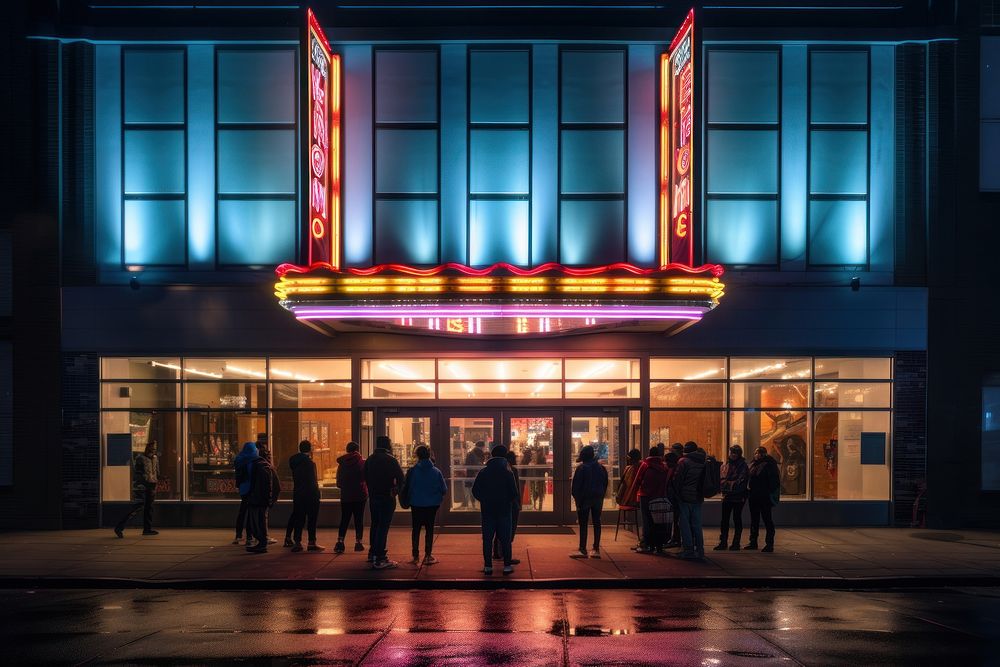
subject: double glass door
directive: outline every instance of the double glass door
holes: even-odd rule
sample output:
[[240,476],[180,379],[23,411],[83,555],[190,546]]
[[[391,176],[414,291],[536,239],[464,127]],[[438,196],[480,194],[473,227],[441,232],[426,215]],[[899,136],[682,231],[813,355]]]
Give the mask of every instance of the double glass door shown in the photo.
[[495,444],[505,444],[511,454],[511,462],[518,475],[522,525],[556,525],[575,522],[575,513],[571,501],[571,480],[582,448],[589,445],[609,473],[606,509],[613,509],[610,502],[620,475],[624,423],[623,410],[592,410],[544,409],[499,410],[485,409],[452,410],[380,411],[376,418],[377,430],[391,439],[394,453],[404,470],[416,462],[415,448],[421,444],[430,446],[436,463],[446,478],[449,493],[442,506],[444,522],[458,525],[479,523],[479,505],[471,493],[474,479],[489,458]]

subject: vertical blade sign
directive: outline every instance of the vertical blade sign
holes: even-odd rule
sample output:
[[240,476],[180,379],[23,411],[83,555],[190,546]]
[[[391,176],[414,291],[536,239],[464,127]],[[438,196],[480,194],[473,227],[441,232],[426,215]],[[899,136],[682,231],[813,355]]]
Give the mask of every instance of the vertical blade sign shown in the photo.
[[[691,9],[670,45],[665,71],[661,72],[663,80],[669,80],[671,84],[669,111],[661,108],[662,122],[669,122],[670,145],[660,147],[669,158],[661,166],[661,207],[669,203],[670,218],[666,229],[662,229],[663,235],[669,239],[669,261],[693,267],[694,257],[694,231],[692,206],[693,192],[693,166],[694,148],[693,144],[694,26],[694,10]],[[668,99],[664,95],[661,104]]]
[[312,11],[307,10],[308,25],[306,36],[306,72],[308,95],[308,137],[307,170],[309,176],[308,207],[309,266],[326,265],[335,270],[339,268],[340,244],[340,57],[332,54],[328,42]]

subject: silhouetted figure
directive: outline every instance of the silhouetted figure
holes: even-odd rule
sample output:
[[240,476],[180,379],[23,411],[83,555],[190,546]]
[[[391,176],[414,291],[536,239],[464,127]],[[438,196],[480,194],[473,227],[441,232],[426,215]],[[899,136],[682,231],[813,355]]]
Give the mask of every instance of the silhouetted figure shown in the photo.
[[372,520],[371,531],[371,549],[368,557],[374,569],[385,569],[397,567],[398,563],[387,558],[387,540],[389,529],[396,507],[396,498],[405,481],[404,475],[398,462],[391,452],[391,440],[386,436],[377,436],[376,441],[376,448],[372,455],[364,462],[364,475],[369,494]]
[[364,477],[364,460],[359,453],[359,445],[351,440],[346,447],[346,454],[338,457],[337,482],[341,497],[341,516],[335,553],[341,553],[345,551],[344,541],[351,521],[353,518],[356,540],[354,551],[363,551],[364,513],[368,492]]
[[422,528],[425,535],[423,565],[437,564],[438,560],[432,555],[434,532],[434,524],[437,512],[447,492],[447,487],[442,473],[433,463],[430,448],[425,445],[419,445],[415,451],[417,462],[407,473],[404,489],[411,510],[412,532],[412,564],[420,564],[419,550],[420,534]]
[[704,558],[704,543],[701,514],[704,499],[702,493],[703,473],[705,469],[707,457],[703,451],[699,451],[696,443],[689,441],[684,445],[683,453],[672,480],[672,484],[680,506],[680,528],[683,550],[680,557],[684,559],[699,560]]
[[326,549],[317,544],[316,538],[318,514],[320,507],[320,491],[318,482],[316,465],[311,456],[312,445],[307,439],[299,443],[299,452],[288,459],[293,479],[293,510],[289,525],[293,534],[293,552],[301,552],[303,548],[301,542],[303,527],[307,525],[308,537],[308,551],[321,552]]
[[[281,489],[277,476],[269,460],[264,456],[260,456],[252,461],[250,476],[250,489],[247,497],[248,509],[248,542],[247,551],[253,553],[265,553],[269,544],[268,531],[268,510],[277,502]],[[256,544],[249,546],[249,538],[253,538]]]
[[753,459],[749,465],[749,502],[751,521],[749,544],[744,548],[748,550],[758,550],[759,521],[763,519],[766,530],[764,552],[774,552],[775,529],[772,517],[772,509],[777,503],[780,496],[780,477],[777,461],[768,454],[765,447],[758,447],[755,451]]
[[580,464],[574,472],[572,483],[572,495],[576,504],[579,528],[579,550],[570,554],[572,558],[587,558],[588,516],[593,524],[594,538],[593,547],[590,553],[590,558],[600,558],[601,516],[604,498],[608,487],[608,472],[595,457],[595,448],[589,445],[581,448],[578,460]]
[[[516,465],[517,459],[517,455],[512,451],[508,451],[506,455],[507,460],[515,480],[518,494],[517,499],[512,507],[511,526],[511,546],[516,535],[523,495],[523,488]],[[495,537],[493,543],[492,557],[494,561],[502,559],[502,554],[501,545],[499,539]],[[511,557],[511,564],[515,565],[520,563],[520,559]]]
[[159,467],[156,440],[150,440],[143,453],[134,456],[132,471],[132,489],[133,503],[129,512],[120,520],[114,529],[117,538],[123,538],[123,531],[128,521],[142,509],[143,515],[143,535],[157,535],[158,531],[152,529],[153,513],[153,504],[155,500],[156,487],[159,477]]
[[[742,511],[747,498],[748,489],[749,469],[743,455],[742,447],[734,445],[729,448],[728,460],[721,469],[722,514],[719,544],[713,549],[719,551],[727,549],[733,551],[739,551],[743,528],[742,517]],[[728,537],[730,516],[732,516],[734,531],[732,544],[728,546]]]
[[492,450],[491,457],[475,478],[472,490],[473,496],[480,502],[484,569],[484,573],[488,575],[493,573],[492,558],[492,544],[495,537],[499,540],[504,562],[503,574],[509,574],[513,572],[511,545],[512,512],[514,503],[519,501],[518,491],[513,473],[506,458],[507,448],[502,445],[496,445]]
[[[235,536],[232,544],[239,545],[243,536],[244,530],[247,526],[247,515],[249,506],[247,500],[250,489],[252,463],[259,455],[255,442],[245,442],[242,451],[234,458],[234,467],[235,481],[241,500],[236,523]],[[247,533],[248,542],[250,537]]]

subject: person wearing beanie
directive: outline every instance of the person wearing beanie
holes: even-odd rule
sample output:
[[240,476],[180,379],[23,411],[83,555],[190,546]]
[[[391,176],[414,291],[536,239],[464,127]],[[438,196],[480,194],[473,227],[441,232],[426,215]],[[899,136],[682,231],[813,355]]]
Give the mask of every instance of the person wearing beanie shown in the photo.
[[594,534],[593,548],[590,553],[591,558],[600,559],[601,515],[604,499],[608,485],[608,472],[596,458],[594,447],[587,445],[581,449],[578,460],[580,464],[575,470],[572,480],[572,495],[576,504],[579,528],[579,550],[570,554],[571,558],[587,558],[588,516],[593,524]]
[[698,447],[695,442],[689,441],[683,446],[683,453],[672,480],[673,492],[680,504],[680,528],[682,543],[682,551],[680,558],[688,560],[704,560],[704,542],[701,517],[701,512],[704,499],[702,495],[702,474],[705,469],[707,457]]
[[377,436],[376,441],[376,449],[364,463],[364,478],[368,490],[372,524],[370,531],[371,546],[369,559],[374,569],[387,569],[397,567],[398,563],[387,558],[387,541],[389,529],[396,507],[396,497],[403,486],[405,478],[400,465],[391,452],[391,440],[386,436]]
[[504,561],[503,574],[509,574],[513,572],[511,537],[513,505],[520,502],[520,496],[515,479],[506,457],[508,449],[502,445],[497,445],[492,449],[490,458],[476,476],[472,489],[472,494],[479,503],[481,512],[482,543],[484,564],[483,573],[490,576],[493,572],[492,559],[492,551],[494,538],[498,539],[501,553]]

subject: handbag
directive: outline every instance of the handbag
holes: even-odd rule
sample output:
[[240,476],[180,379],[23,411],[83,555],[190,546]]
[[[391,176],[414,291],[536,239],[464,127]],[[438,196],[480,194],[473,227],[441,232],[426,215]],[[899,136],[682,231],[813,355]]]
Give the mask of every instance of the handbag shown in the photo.
[[658,497],[649,501],[649,510],[654,524],[659,525],[672,525],[674,511],[673,506],[669,499],[665,497]]

